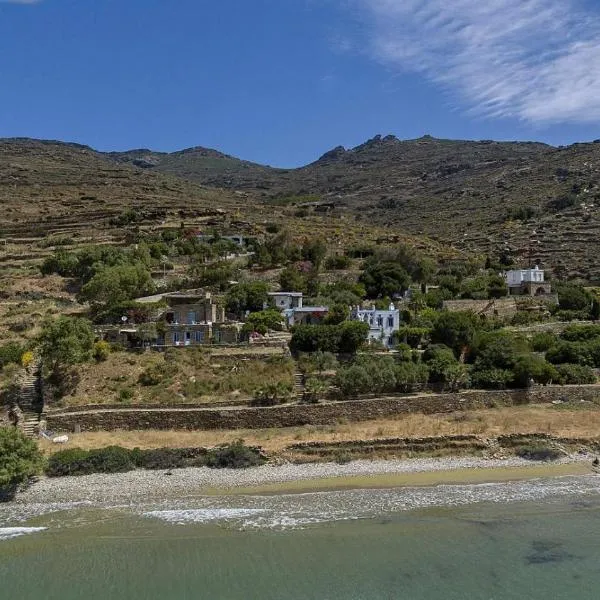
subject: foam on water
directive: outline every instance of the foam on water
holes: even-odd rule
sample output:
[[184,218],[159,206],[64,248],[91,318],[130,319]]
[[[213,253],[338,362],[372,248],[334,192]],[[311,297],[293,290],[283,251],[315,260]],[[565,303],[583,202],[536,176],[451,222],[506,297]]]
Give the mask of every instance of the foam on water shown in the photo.
[[0,541],[2,541],[26,535],[43,531],[47,529],[46,527],[2,527],[0,530]]
[[205,523],[219,521],[236,521],[241,519],[258,515],[267,511],[260,509],[226,508],[202,508],[200,509],[168,510],[159,510],[146,512],[143,516],[157,518],[174,524]]
[[367,519],[393,513],[435,507],[468,505],[482,502],[501,503],[538,501],[572,495],[577,497],[600,494],[600,478],[593,477],[568,477],[557,479],[543,479],[518,482],[477,484],[473,485],[447,485],[425,488],[404,488],[331,491],[267,496],[248,496],[214,497],[192,500],[170,501],[165,505],[149,510],[145,506],[141,511],[144,516],[159,519],[174,524],[203,524],[212,523],[237,529],[297,529],[316,524],[346,520]]

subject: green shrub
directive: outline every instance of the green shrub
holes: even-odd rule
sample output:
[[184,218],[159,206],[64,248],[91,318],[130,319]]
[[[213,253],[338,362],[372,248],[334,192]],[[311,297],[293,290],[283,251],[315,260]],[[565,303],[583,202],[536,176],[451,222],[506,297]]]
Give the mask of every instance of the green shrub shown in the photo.
[[148,450],[135,449],[131,450],[116,446],[88,451],[76,448],[59,451],[49,458],[46,468],[46,473],[49,477],[78,476],[96,473],[119,473],[126,472],[139,468],[154,470],[207,466],[214,468],[242,468],[264,464],[267,459],[258,448],[246,446],[239,440],[213,449],[197,448],[186,448],[176,449],[164,448]]
[[528,444],[515,447],[514,451],[517,456],[530,460],[539,461],[554,461],[559,459],[563,454],[561,451],[546,445],[539,443],[535,444]]
[[13,363],[14,364],[21,364],[21,358],[25,350],[25,348],[20,344],[16,342],[10,342],[0,347],[0,369],[2,369],[5,365]]
[[363,366],[355,365],[349,367],[338,371],[335,378],[334,382],[344,397],[352,397],[361,394],[366,393],[371,390],[371,378],[369,373]]
[[545,385],[550,383],[559,381],[560,377],[554,366],[550,364],[540,357],[532,354],[525,354],[518,358],[513,369],[514,377],[513,384],[517,387],[522,388],[526,388],[530,386],[532,381],[536,383]]
[[138,384],[145,386],[154,386],[158,385],[167,379],[170,371],[170,367],[164,363],[157,363],[147,367],[138,377]]
[[266,457],[256,448],[244,445],[243,440],[236,441],[211,450],[208,453],[206,464],[211,468],[234,468],[232,469],[246,468],[254,466],[258,466],[266,462]]
[[554,333],[550,332],[540,332],[533,335],[531,342],[532,349],[537,352],[545,352],[556,345],[558,341],[557,337]]
[[177,468],[200,467],[206,465],[207,450],[203,448],[161,448],[145,450],[135,449],[131,451],[132,459],[136,467],[148,470],[177,469]]
[[251,404],[254,406],[274,406],[288,402],[292,396],[292,388],[290,385],[283,382],[264,384],[256,390]]
[[591,350],[591,345],[588,343],[561,341],[556,345],[549,349],[546,354],[546,359],[553,364],[563,364],[565,363],[591,366],[595,365]]
[[103,340],[95,343],[93,347],[93,356],[95,360],[99,362],[106,361],[110,354],[111,348],[109,343]]
[[579,342],[592,340],[600,337],[600,325],[571,325],[564,329],[560,336],[564,340],[572,342]]
[[49,458],[46,470],[46,474],[51,477],[71,475],[85,475],[95,473],[121,473],[135,469],[135,464],[131,451],[118,446],[111,446],[101,449],[87,451],[77,448],[69,449],[57,452]]
[[346,269],[350,266],[351,262],[350,258],[345,255],[335,255],[327,258],[325,262],[325,268],[328,270],[341,270]]
[[46,474],[50,477],[55,477],[73,475],[85,475],[93,472],[91,464],[87,462],[89,452],[78,448],[73,448],[60,451],[52,455],[48,460],[46,470]]
[[590,367],[576,364],[560,364],[556,368],[560,378],[560,383],[564,385],[575,385],[594,384],[597,380],[595,373]]
[[505,389],[509,387],[514,378],[514,373],[510,370],[493,367],[481,370],[477,369],[473,370],[471,375],[472,387],[479,389]]
[[427,365],[422,363],[402,362],[395,366],[394,375],[396,391],[407,393],[414,391],[419,386],[427,383],[429,376],[429,371]]
[[26,437],[19,429],[12,427],[0,427],[0,495],[4,488],[17,485],[26,481],[41,470],[43,459],[35,442]]
[[126,402],[130,401],[133,397],[134,394],[133,389],[129,388],[124,388],[119,391],[119,395],[118,397],[120,402]]

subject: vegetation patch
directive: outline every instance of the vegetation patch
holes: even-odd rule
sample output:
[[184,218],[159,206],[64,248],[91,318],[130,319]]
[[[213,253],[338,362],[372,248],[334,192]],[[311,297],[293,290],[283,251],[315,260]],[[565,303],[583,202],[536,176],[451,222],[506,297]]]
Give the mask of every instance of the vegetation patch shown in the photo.
[[46,467],[46,474],[51,477],[78,476],[96,473],[121,473],[139,469],[156,470],[206,466],[210,468],[245,468],[263,464],[268,460],[258,447],[246,446],[241,439],[215,448],[186,448],[178,449],[166,448],[146,450],[135,448],[130,450],[119,446],[110,446],[102,449],[84,450],[76,448],[59,451],[51,456]]

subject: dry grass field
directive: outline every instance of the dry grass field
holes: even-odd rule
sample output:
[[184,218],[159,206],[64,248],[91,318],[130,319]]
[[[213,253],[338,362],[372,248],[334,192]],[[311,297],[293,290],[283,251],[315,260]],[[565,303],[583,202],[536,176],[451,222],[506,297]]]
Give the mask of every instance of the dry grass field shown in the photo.
[[174,348],[162,353],[152,352],[114,352],[105,362],[83,364],[75,368],[75,386],[68,395],[49,405],[49,408],[72,406],[118,404],[125,407],[130,404],[155,405],[168,405],[188,403],[240,402],[251,398],[255,389],[269,383],[285,383],[291,386],[293,382],[294,363],[285,357],[281,348],[275,348],[270,352],[247,352],[241,355],[238,349],[231,348],[215,349],[200,347],[196,348]]
[[[539,405],[485,410],[461,413],[433,415],[408,415],[398,418],[318,427],[312,426],[279,429],[183,432],[179,431],[120,431],[74,434],[70,436],[69,447],[79,447],[88,449],[119,445],[129,448],[191,447],[200,446],[214,446],[242,438],[248,444],[261,446],[268,454],[279,454],[292,444],[315,441],[332,442],[394,438],[432,437],[473,434],[484,438],[516,433],[522,434],[541,433],[562,437],[580,438],[597,438],[600,434],[600,407],[570,408]],[[64,448],[43,441],[45,451],[50,453]]]

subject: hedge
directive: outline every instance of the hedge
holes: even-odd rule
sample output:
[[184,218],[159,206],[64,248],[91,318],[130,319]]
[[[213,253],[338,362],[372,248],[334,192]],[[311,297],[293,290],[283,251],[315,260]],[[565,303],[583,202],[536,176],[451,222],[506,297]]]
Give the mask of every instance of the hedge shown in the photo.
[[137,469],[156,470],[206,466],[212,468],[245,468],[264,464],[267,460],[259,448],[244,445],[242,441],[238,441],[211,449],[201,448],[166,448],[143,450],[136,448],[132,450],[117,446],[113,446],[88,451],[77,448],[60,451],[49,457],[45,473],[50,477],[86,475],[96,473],[122,473]]

